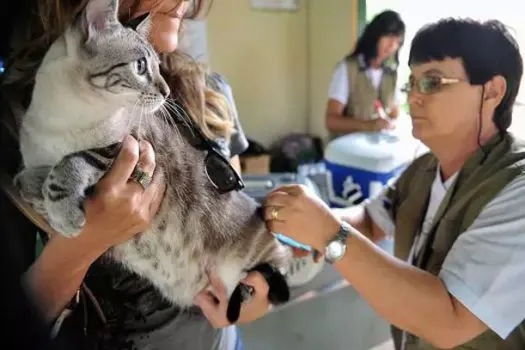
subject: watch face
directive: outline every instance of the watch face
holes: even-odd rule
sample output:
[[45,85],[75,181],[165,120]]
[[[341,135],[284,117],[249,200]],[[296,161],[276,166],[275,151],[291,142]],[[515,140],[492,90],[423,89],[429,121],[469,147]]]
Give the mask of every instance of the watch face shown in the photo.
[[333,241],[327,246],[326,253],[327,257],[331,259],[337,259],[344,255],[345,251],[345,247],[343,243],[339,241]]

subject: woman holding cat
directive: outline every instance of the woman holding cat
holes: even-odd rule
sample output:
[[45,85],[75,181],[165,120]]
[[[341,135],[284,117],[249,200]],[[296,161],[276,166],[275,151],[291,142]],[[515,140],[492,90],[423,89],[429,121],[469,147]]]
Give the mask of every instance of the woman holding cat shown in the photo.
[[[167,303],[151,285],[139,277],[110,264],[100,262],[98,258],[108,248],[128,239],[148,226],[162,199],[163,185],[155,181],[146,189],[128,180],[137,162],[146,172],[152,172],[155,166],[154,152],[151,146],[128,137],[112,169],[97,185],[93,195],[85,205],[87,221],[84,231],[88,232],[72,239],[66,239],[54,234],[24,276],[24,280],[37,301],[46,320],[52,325],[73,298],[83,280],[97,299],[95,308],[103,311],[102,318],[99,311],[89,315],[85,343],[88,348],[122,348],[131,344],[136,348],[177,349],[218,349],[231,350],[240,348],[236,329],[228,326],[226,315],[227,300],[224,289],[215,277],[211,276],[215,294],[202,293],[194,300],[200,309],[180,310]],[[208,85],[202,95],[195,94],[195,77],[205,73],[184,55],[177,53],[179,31],[183,18],[196,17],[205,12],[207,1],[157,0],[122,0],[119,5],[120,21],[127,22],[150,12],[152,25],[150,40],[159,53],[166,56],[168,64],[162,68],[170,76],[166,79],[207,137],[219,140],[225,154],[235,163],[238,155],[247,147],[246,140],[238,122],[231,91],[223,79],[211,73],[207,78]],[[12,31],[10,47],[12,54],[8,59],[1,94],[6,110],[2,110],[2,120],[9,130],[16,130],[17,118],[26,108],[35,71],[50,44],[83,9],[87,1],[71,0],[39,1],[28,0],[16,3],[18,7],[11,18],[17,25]],[[255,289],[254,298],[241,309],[240,322],[248,322],[264,315],[269,309],[267,283],[258,273],[250,273],[244,282]],[[11,174],[16,171],[20,160],[16,148],[16,131],[8,138],[2,138],[4,152],[2,162]],[[36,229],[23,218],[17,222],[12,218],[1,221],[10,237],[35,235]],[[64,329],[80,330],[87,325],[73,317],[71,321],[66,321]],[[191,107],[200,105],[213,106],[202,116],[192,113]],[[229,139],[227,130],[233,125],[237,132]],[[98,327],[100,317],[105,327]]]

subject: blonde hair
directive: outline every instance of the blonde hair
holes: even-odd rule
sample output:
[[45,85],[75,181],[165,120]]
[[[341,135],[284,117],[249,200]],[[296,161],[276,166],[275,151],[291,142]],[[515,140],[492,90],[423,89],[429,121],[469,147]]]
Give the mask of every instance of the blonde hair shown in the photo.
[[[7,122],[17,129],[17,117],[23,113],[29,104],[36,71],[49,47],[66,29],[85,7],[89,0],[35,0],[36,9],[27,14],[27,17],[17,23],[10,45],[12,54],[8,58],[2,84],[2,102],[9,106],[13,120]],[[172,92],[172,96],[178,104],[183,106],[187,114],[201,127],[204,134],[209,138],[224,137],[228,138],[233,133],[233,110],[224,95],[214,90],[206,84],[207,68],[187,55],[177,52],[161,55],[161,70]],[[186,18],[200,18],[206,14],[211,4],[211,0],[192,0],[192,11]],[[138,0],[131,0],[131,10],[138,4]]]

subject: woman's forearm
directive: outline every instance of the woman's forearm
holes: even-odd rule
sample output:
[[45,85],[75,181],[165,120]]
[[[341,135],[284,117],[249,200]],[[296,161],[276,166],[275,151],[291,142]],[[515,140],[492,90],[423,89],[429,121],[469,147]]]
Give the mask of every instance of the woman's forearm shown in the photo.
[[326,116],[326,127],[329,131],[339,133],[347,133],[363,131],[369,131],[371,128],[370,122],[352,117],[344,117],[341,115],[330,114]]
[[[23,284],[28,294],[36,304],[46,322],[52,322],[62,311],[74,296],[81,284],[91,264],[95,259],[103,253],[98,250],[92,249],[83,242],[81,238],[70,239],[59,236],[53,236],[43,250],[41,254],[27,272],[23,275]],[[84,231],[83,235],[88,234]]]

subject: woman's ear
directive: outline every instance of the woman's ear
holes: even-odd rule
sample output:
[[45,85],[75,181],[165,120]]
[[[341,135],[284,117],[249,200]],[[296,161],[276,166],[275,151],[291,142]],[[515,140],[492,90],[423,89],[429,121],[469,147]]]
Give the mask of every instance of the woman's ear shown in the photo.
[[502,75],[497,75],[487,82],[484,87],[484,94],[483,98],[485,103],[489,103],[495,109],[502,101],[506,94],[507,88],[506,80]]

